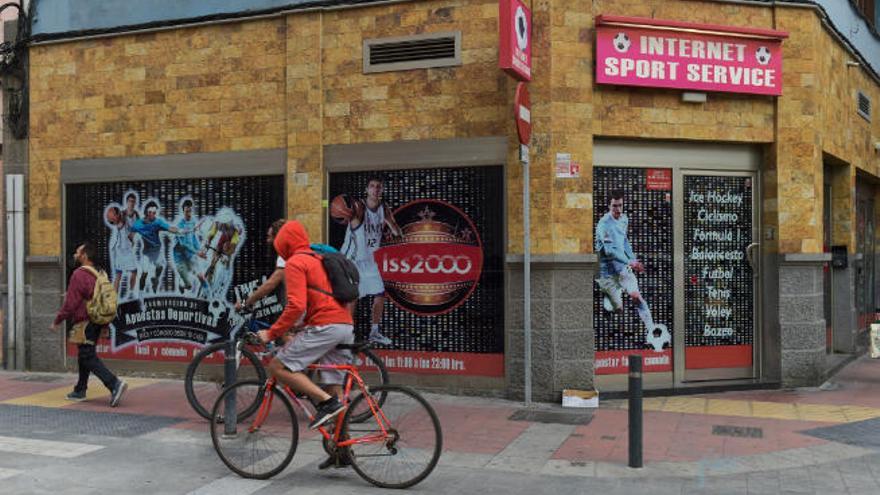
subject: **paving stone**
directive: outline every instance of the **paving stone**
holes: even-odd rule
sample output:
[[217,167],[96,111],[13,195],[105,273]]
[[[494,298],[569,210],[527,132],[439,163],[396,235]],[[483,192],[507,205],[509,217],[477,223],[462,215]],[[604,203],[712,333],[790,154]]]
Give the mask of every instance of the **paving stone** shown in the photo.
[[49,437],[64,434],[97,435],[127,438],[131,438],[179,423],[183,419],[134,414],[104,413],[14,405],[0,404],[0,434],[9,436],[30,437]]

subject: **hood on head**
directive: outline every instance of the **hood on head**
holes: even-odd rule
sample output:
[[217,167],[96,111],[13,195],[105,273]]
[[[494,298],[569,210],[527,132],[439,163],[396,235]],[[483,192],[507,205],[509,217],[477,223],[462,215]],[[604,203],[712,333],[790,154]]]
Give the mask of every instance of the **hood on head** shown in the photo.
[[286,260],[296,252],[310,250],[308,235],[300,222],[293,220],[285,223],[276,236],[273,244],[276,251],[282,258]]

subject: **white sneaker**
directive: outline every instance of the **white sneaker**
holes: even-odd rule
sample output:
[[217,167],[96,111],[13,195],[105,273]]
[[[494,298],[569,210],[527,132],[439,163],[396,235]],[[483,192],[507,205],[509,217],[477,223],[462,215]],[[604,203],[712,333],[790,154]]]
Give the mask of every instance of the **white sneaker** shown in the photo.
[[381,345],[392,345],[392,340],[383,335],[378,331],[374,331],[370,333],[368,340],[369,342]]

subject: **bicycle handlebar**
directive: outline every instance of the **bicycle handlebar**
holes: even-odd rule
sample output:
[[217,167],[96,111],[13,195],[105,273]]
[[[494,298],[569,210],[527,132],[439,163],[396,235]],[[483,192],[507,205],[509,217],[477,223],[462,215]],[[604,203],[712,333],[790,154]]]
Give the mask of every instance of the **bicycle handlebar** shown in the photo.
[[243,332],[240,337],[246,344],[251,345],[264,345],[263,341],[259,337],[256,333],[250,332]]
[[[268,344],[264,343],[257,333],[259,330],[263,330],[269,328],[269,324],[256,319],[253,316],[255,311],[242,307],[236,311],[245,318],[242,327],[248,325],[248,330],[240,332],[237,338],[241,340],[248,345],[261,346],[265,345],[270,347],[272,343]],[[366,350],[372,350],[372,343],[368,341],[354,342],[350,344],[338,344],[337,349],[351,350],[355,353],[360,353]],[[275,345],[279,347],[283,345],[276,339]]]

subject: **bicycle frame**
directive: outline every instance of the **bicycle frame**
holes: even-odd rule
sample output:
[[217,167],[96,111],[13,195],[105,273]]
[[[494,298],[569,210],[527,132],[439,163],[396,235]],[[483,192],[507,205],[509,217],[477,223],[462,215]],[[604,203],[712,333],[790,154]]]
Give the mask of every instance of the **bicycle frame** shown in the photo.
[[[235,352],[235,362],[229,365],[234,366],[236,374],[242,356],[241,349],[246,343],[244,337],[246,333],[256,333],[261,330],[268,329],[271,325],[255,318],[250,313],[234,332],[236,336],[230,338],[229,344],[234,344]],[[256,353],[265,366],[268,362],[275,354],[279,350],[275,345],[262,344],[263,349],[260,353]]]
[[[369,407],[372,414],[377,420],[381,433],[374,434],[352,439],[340,440],[344,414],[338,415],[335,420],[335,427],[332,435],[323,425],[316,428],[326,440],[332,441],[337,448],[344,448],[356,444],[371,443],[386,440],[390,435],[387,426],[389,422],[373,398],[368,392],[368,387],[358,373],[356,368],[350,365],[331,365],[311,364],[308,369],[318,371],[323,369],[328,370],[344,371],[346,375],[343,390],[343,404],[350,405],[350,395],[353,385],[357,385]],[[274,395],[272,393],[265,394],[253,422],[247,430],[252,433],[260,428],[263,422],[270,412]],[[311,421],[315,418],[310,408],[306,407],[294,391],[282,383],[282,389],[287,395],[307,416]],[[266,391],[271,391],[274,386],[280,382],[274,377],[270,377],[264,387]]]

